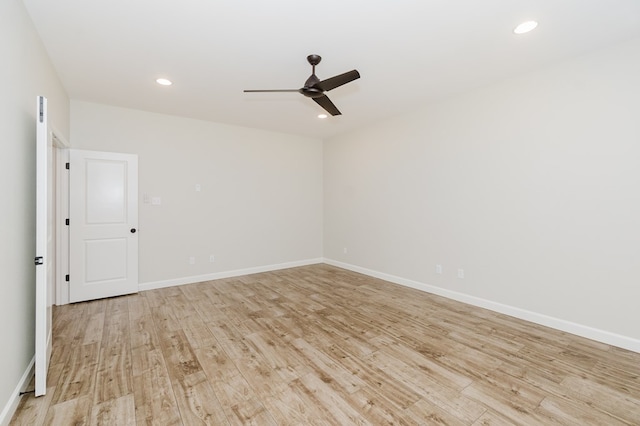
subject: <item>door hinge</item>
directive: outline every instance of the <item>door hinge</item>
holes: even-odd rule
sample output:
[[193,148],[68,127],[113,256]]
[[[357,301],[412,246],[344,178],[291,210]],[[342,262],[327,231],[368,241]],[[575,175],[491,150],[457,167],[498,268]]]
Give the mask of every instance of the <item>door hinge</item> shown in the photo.
[[65,164],[65,169],[68,170],[70,169],[70,163],[68,162],[66,163]]
[[66,276],[65,274],[65,281],[68,282],[70,281],[70,277],[68,273]]
[[40,123],[43,123],[44,121],[44,99],[41,95],[39,98],[39,119]]
[[34,262],[35,265],[43,265],[43,257],[41,256],[37,256],[39,257],[35,257]]
[[67,217],[67,219],[65,219],[65,225],[69,226],[70,225],[70,221]]

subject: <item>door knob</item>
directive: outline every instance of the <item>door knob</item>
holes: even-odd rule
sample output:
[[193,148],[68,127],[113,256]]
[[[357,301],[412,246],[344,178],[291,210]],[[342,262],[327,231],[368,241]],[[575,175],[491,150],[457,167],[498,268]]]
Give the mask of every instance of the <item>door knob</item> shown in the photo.
[[130,232],[132,233],[136,233],[136,229],[135,228],[131,228]]

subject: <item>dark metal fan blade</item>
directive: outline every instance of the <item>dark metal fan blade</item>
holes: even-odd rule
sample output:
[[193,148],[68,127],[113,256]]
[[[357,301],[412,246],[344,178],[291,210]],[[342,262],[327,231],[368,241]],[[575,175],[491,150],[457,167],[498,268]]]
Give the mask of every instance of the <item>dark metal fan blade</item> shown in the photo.
[[271,89],[267,90],[244,90],[245,93],[250,92],[299,92],[299,89]]
[[317,104],[324,108],[327,112],[333,116],[337,115],[341,115],[341,113],[326,95],[323,95],[319,97],[312,98]]
[[357,70],[354,70],[323,80],[313,86],[313,87],[321,89],[323,91],[328,91],[357,79],[361,77]]

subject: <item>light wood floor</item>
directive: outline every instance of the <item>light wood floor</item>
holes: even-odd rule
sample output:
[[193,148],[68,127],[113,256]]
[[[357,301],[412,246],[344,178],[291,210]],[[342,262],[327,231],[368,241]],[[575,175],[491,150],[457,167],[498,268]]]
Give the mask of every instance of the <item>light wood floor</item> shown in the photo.
[[54,347],[46,397],[24,396],[12,423],[17,425],[144,424],[168,425],[233,424],[275,425],[430,424],[470,425],[545,424],[596,425],[640,424],[640,354],[613,347],[326,265],[312,266],[145,292],[135,295],[63,306],[55,309]]

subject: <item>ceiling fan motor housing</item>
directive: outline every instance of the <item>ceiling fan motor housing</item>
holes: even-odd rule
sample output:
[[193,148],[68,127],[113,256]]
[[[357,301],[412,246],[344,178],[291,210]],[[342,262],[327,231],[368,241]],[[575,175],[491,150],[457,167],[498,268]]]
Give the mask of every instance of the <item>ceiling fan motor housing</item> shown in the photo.
[[313,98],[322,96],[324,92],[323,90],[314,86],[320,82],[319,78],[313,73],[306,81],[303,87],[298,91],[305,96]]

